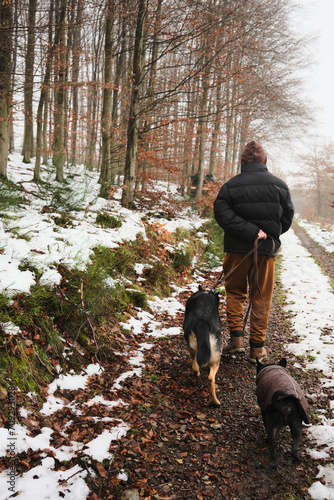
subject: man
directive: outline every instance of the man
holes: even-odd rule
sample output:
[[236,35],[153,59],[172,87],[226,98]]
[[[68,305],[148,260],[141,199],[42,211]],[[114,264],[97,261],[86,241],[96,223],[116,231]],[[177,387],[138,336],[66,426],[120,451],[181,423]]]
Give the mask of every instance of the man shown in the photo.
[[[267,352],[264,346],[273,292],[274,282],[275,257],[281,244],[280,235],[289,229],[293,221],[294,210],[289,189],[283,181],[269,172],[267,168],[267,157],[264,149],[258,141],[251,141],[245,147],[241,156],[241,172],[223,185],[214,204],[214,211],[217,222],[224,230],[224,249],[226,253],[223,264],[225,278],[227,320],[230,333],[230,342],[222,348],[224,354],[245,353],[243,314],[243,308],[247,295],[248,284],[251,307],[250,314],[250,362],[256,363],[256,357],[261,361],[267,357]],[[252,252],[256,239],[258,243],[257,256]]]

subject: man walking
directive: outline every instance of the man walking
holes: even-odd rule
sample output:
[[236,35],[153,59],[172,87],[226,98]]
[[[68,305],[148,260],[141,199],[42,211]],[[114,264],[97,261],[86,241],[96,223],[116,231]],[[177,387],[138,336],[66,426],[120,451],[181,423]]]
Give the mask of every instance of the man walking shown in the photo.
[[[267,168],[267,157],[264,149],[258,141],[251,141],[245,147],[241,156],[241,172],[223,185],[214,203],[214,212],[217,223],[224,229],[224,249],[226,253],[223,264],[226,292],[227,321],[230,333],[229,343],[222,348],[225,354],[241,353],[245,352],[243,317],[243,308],[247,295],[248,286],[251,306],[250,315],[250,362],[256,363],[256,357],[261,361],[267,357],[267,351],[264,347],[274,286],[275,257],[281,244],[280,235],[288,230],[292,223],[294,212],[290,192],[285,182],[269,172]],[[252,251],[257,240],[258,244],[256,255]]]

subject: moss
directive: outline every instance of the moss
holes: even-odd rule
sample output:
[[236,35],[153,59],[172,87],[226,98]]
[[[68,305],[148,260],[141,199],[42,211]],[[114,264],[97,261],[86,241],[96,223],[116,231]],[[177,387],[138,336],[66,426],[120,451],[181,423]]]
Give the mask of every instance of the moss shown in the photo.
[[133,290],[128,290],[127,293],[128,294],[132,304],[136,307],[144,309],[147,309],[148,305],[148,303],[147,294],[144,292],[139,290],[131,289]]
[[120,228],[122,225],[122,221],[121,219],[109,214],[105,212],[99,212],[96,217],[96,223],[101,225],[102,227],[107,228]]
[[170,287],[172,272],[170,266],[167,265],[160,261],[156,261],[152,267],[144,270],[144,275],[146,279],[147,283],[151,289],[151,291],[156,293],[161,296],[161,295],[166,296],[171,294],[171,287]]
[[189,246],[184,249],[182,249],[176,252],[173,257],[173,265],[174,269],[181,273],[185,271],[187,269],[191,268],[192,263],[194,255],[193,254],[193,249]]
[[223,229],[219,226],[212,215],[209,221],[204,226],[204,228],[207,233],[208,242],[205,249],[200,259],[200,263],[205,263],[212,267],[223,264],[222,263],[225,255],[224,250],[224,246],[223,241],[224,237],[224,233]]
[[130,276],[134,274],[133,264],[135,261],[136,253],[128,246],[124,245],[116,248],[117,249],[112,249],[104,247],[98,247],[94,249],[93,265],[95,266],[95,269],[90,268],[87,270],[90,275],[95,271],[100,272],[103,270],[102,274],[105,276],[110,276],[121,277]]
[[[27,348],[26,344],[22,340],[17,340],[14,346],[15,354],[10,353],[6,350],[3,356],[1,356],[0,373],[1,373],[0,384],[6,387],[10,384],[14,385],[26,393],[31,391],[39,394],[41,386],[52,381],[53,377],[47,370],[52,370],[52,366],[49,361],[46,354],[35,344]],[[7,369],[7,376],[5,379],[4,372]]]
[[64,227],[69,227],[73,226],[73,217],[68,213],[64,211],[62,211],[59,216],[52,216],[52,218],[57,226]]

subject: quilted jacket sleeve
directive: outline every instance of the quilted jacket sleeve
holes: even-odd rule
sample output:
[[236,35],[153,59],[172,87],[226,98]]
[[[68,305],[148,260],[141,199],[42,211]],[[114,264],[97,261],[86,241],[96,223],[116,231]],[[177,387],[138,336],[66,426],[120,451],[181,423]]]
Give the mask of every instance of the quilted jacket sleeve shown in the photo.
[[231,205],[228,189],[226,185],[223,185],[214,203],[214,212],[217,223],[226,231],[233,233],[243,239],[254,241],[260,229],[260,227],[253,223],[248,221],[236,214]]
[[286,195],[284,201],[282,202],[283,214],[281,220],[282,229],[282,233],[285,233],[290,227],[292,223],[294,215],[294,207],[291,199],[291,195],[289,190],[287,186],[286,189]]

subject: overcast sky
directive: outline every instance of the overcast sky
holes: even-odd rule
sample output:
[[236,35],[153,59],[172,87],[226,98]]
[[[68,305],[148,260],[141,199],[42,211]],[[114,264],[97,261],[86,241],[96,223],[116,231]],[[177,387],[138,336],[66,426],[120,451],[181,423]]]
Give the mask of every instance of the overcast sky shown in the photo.
[[[334,0],[302,0],[302,4],[304,9],[303,17],[300,24],[300,30],[317,35],[317,40],[312,44],[311,49],[315,63],[307,74],[307,79],[310,78],[307,84],[308,90],[319,110],[319,133],[327,137],[329,141],[334,141],[334,53]],[[297,18],[295,28],[298,32],[298,27],[299,23]]]
[[297,36],[307,36],[314,39],[307,46],[306,52],[310,56],[312,63],[302,76],[304,84],[305,98],[317,112],[309,132],[303,137],[293,141],[291,147],[283,147],[279,144],[268,144],[267,147],[269,168],[279,175],[283,176],[289,184],[296,182],[296,178],[291,177],[288,173],[301,171],[303,167],[300,155],[304,155],[311,150],[317,144],[322,145],[334,141],[334,0],[296,0],[300,6],[293,17],[294,27]]

